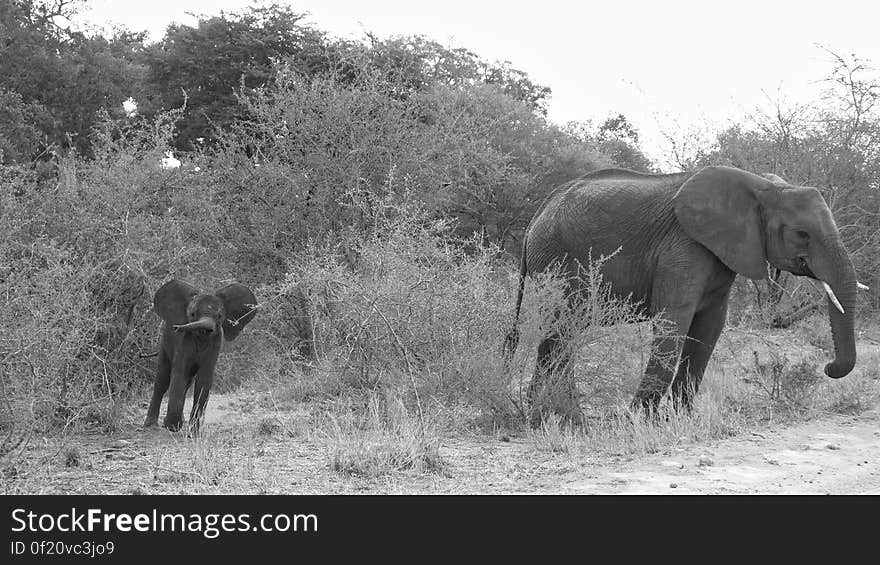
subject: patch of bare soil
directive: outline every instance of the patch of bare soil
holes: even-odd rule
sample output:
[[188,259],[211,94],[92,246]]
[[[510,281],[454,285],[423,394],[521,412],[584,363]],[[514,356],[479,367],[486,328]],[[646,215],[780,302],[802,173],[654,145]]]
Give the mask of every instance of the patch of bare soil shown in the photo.
[[123,494],[203,493],[370,494],[400,493],[457,494],[515,493],[530,494],[880,494],[880,411],[874,410],[854,416],[832,415],[789,427],[771,426],[714,443],[682,443],[668,451],[640,457],[582,453],[557,453],[537,449],[532,439],[501,436],[466,436],[443,441],[439,451],[444,464],[442,472],[396,472],[376,477],[348,476],[330,470],[331,439],[312,432],[307,408],[280,411],[267,408],[266,399],[254,391],[212,396],[208,409],[205,435],[197,441],[162,429],[143,429],[137,424],[144,410],[133,411],[126,416],[127,423],[117,433],[79,433],[62,439],[34,438],[4,472],[5,492]]
[[574,479],[561,484],[560,492],[584,494],[880,494],[880,411],[874,410],[856,416],[830,415],[805,424],[750,433],[708,445],[692,445],[676,448],[668,453],[649,456],[634,462],[605,469],[596,477],[588,480]]

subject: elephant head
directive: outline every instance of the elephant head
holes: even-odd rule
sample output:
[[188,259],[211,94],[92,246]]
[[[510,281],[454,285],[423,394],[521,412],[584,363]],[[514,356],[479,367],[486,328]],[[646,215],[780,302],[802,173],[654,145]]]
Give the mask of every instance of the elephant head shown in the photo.
[[202,293],[187,283],[173,279],[162,286],[156,293],[154,299],[155,312],[176,332],[184,332],[207,335],[216,335],[221,333],[228,340],[234,340],[254,315],[253,305],[257,303],[255,296],[248,287],[235,283],[223,287],[212,294]]
[[854,317],[857,289],[857,281],[852,263],[845,249],[830,210],[817,189],[790,185],[775,175],[761,176],[730,167],[710,166],[700,170],[682,185],[673,199],[674,212],[683,229],[688,235],[711,251],[732,271],[753,279],[766,278],[766,263],[799,276],[805,276],[821,281],[828,298],[829,316],[835,348],[835,359],[825,366],[825,373],[834,379],[848,375],[855,363]]

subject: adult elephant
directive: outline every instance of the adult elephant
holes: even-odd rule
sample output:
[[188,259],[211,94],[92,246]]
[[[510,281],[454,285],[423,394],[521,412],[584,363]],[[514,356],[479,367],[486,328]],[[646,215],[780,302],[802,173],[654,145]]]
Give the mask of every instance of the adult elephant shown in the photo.
[[[602,266],[603,279],[616,297],[631,298],[645,315],[658,315],[670,330],[655,331],[652,353],[633,403],[653,412],[671,384],[673,399],[689,409],[725,321],[730,289],[737,273],[755,280],[766,277],[766,263],[789,272],[821,281],[827,296],[836,357],[825,366],[825,373],[834,379],[847,375],[855,364],[854,320],[857,286],[855,272],[828,206],[816,188],[792,186],[773,174],[761,176],[732,167],[710,166],[693,173],[654,175],[619,169],[598,170],[556,188],[535,214],[524,237],[516,318],[522,302],[523,278],[558,263],[569,278],[569,294],[583,287],[577,277],[579,265],[587,266],[591,257],[611,256]],[[528,393],[532,403],[564,351],[559,334],[545,336],[539,345],[538,365]],[[508,355],[517,347],[516,327],[505,341]]]
[[257,301],[252,291],[242,284],[232,283],[210,293],[202,292],[184,281],[172,279],[161,286],[154,295],[154,310],[164,322],[159,352],[158,367],[152,397],[144,424],[147,428],[157,424],[162,400],[167,390],[169,397],[164,426],[174,431],[181,429],[186,393],[194,382],[193,402],[190,417],[190,429],[197,432],[206,407],[223,339],[234,340],[242,330],[255,316]]

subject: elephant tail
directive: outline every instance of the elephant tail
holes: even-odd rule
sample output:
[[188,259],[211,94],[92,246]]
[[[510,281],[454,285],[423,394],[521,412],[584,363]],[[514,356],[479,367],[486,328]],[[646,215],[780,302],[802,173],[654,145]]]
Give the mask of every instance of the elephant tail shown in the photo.
[[524,283],[527,272],[526,253],[527,239],[528,235],[526,234],[523,239],[522,250],[520,262],[519,283],[514,315],[513,326],[505,339],[503,351],[503,356],[505,361],[509,361],[513,356],[517,348],[519,339],[518,321],[524,292]]

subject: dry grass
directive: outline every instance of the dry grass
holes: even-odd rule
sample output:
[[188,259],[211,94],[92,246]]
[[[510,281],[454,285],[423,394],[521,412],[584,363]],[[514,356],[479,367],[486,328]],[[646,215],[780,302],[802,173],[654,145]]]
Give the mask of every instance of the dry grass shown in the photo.
[[398,398],[386,399],[371,394],[366,406],[359,409],[351,408],[329,415],[325,431],[328,441],[328,466],[332,471],[350,476],[374,477],[402,471],[442,473],[444,465],[439,453],[440,438],[435,427],[424,414],[420,416],[409,413],[403,403]]

